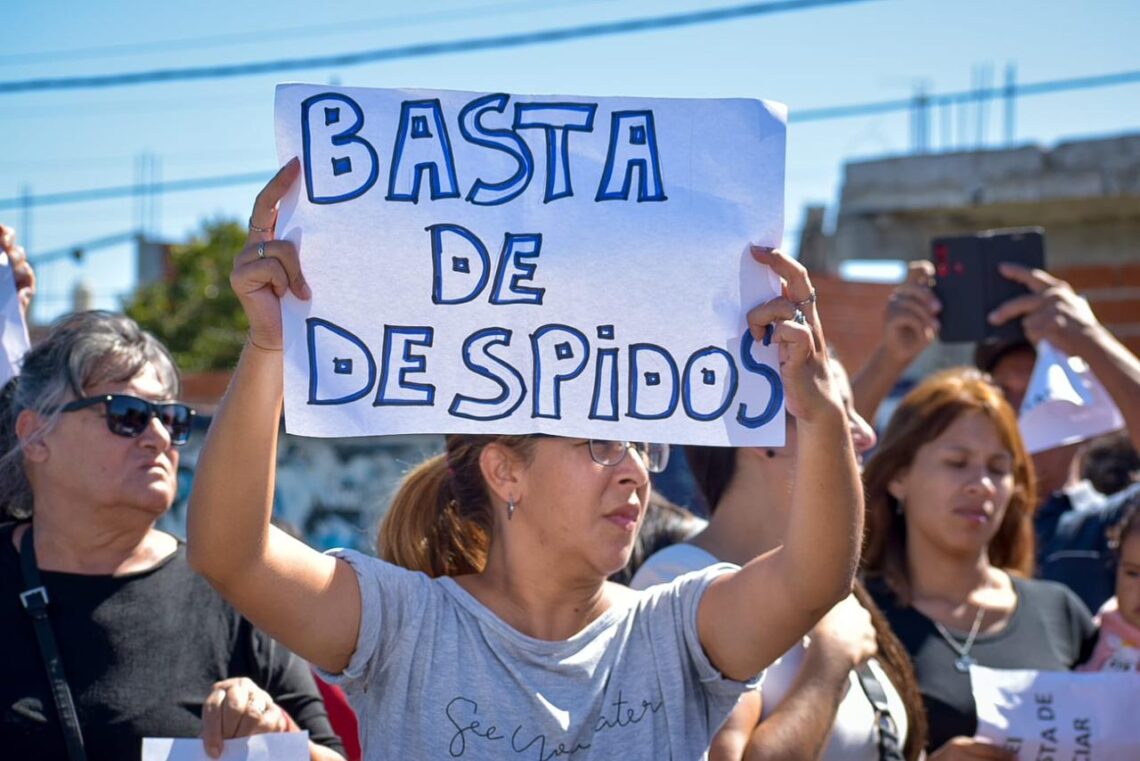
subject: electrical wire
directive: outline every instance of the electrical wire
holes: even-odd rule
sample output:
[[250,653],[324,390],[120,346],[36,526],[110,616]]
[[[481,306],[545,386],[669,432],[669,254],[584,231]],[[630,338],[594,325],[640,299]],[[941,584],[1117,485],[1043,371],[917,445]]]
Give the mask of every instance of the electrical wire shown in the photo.
[[428,42],[342,54],[290,59],[85,76],[0,81],[0,95],[17,93],[102,88],[163,82],[228,78],[320,68],[340,68],[384,61],[563,42],[596,37],[635,33],[726,21],[747,17],[859,3],[869,0],[776,0],[772,2],[755,3],[655,17],[646,17],[476,38]]

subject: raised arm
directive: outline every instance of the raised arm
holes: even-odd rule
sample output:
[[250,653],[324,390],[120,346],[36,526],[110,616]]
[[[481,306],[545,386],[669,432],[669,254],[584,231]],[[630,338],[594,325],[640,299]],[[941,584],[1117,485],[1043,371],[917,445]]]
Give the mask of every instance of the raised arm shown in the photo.
[[270,526],[283,381],[280,299],[288,290],[303,299],[310,295],[300,271],[298,253],[291,242],[272,240],[277,204],[298,176],[299,164],[295,159],[281,169],[256,199],[247,245],[235,260],[231,283],[250,321],[250,336],[198,460],[188,514],[188,548],[190,564],[251,621],[306,660],[334,673],[344,670],[355,647],[361,617],[359,591],[354,571],[343,562],[319,553]]
[[926,260],[917,260],[909,263],[906,279],[892,293],[886,306],[883,337],[867,362],[851,380],[854,406],[862,417],[873,424],[879,407],[908,367],[936,338],[940,327],[938,317],[941,306],[931,287],[934,271],[932,263]]
[[1061,352],[1084,359],[1120,410],[1134,446],[1140,450],[1140,360],[1101,324],[1086,301],[1073,291],[1069,284],[1041,270],[1033,270],[1013,264],[1001,264],[1001,273],[1007,278],[1026,285],[1032,293],[1008,301],[990,315],[990,322],[999,325],[1021,317],[1026,335],[1034,344],[1041,340],[1047,340]]
[[[796,468],[791,513],[784,545],[748,563],[739,572],[718,578],[703,595],[698,612],[698,628],[703,646],[714,664],[727,676],[739,679],[750,678],[781,655],[819,620],[821,616],[851,592],[862,533],[863,505],[860,476],[842,402],[833,385],[827,363],[827,352],[807,272],[801,265],[776,250],[753,248],[754,258],[772,268],[786,283],[783,296],[754,308],[747,317],[753,337],[760,340],[769,324],[778,347],[787,410],[797,418]],[[794,320],[798,303],[807,319],[801,324]]]

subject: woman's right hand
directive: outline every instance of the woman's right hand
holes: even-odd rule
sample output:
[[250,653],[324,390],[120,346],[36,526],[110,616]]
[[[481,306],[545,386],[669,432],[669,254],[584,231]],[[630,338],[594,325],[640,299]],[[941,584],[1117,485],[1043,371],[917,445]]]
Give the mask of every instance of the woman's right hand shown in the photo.
[[963,736],[959,736],[951,739],[928,757],[927,761],[1017,761],[1017,755],[1003,747],[987,742],[977,740]]
[[296,157],[283,166],[258,195],[250,219],[250,229],[246,245],[235,259],[230,282],[250,322],[250,341],[260,349],[281,350],[283,346],[280,300],[288,290],[304,301],[310,297],[310,290],[301,272],[298,252],[293,242],[275,239],[277,206],[299,176],[300,163]]

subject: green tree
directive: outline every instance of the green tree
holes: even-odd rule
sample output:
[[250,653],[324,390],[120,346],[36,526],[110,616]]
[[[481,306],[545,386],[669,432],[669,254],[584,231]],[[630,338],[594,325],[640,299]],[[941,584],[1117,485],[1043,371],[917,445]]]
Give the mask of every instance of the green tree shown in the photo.
[[236,363],[248,330],[248,322],[229,284],[229,276],[233,259],[245,244],[247,231],[240,223],[230,220],[217,220],[203,224],[203,231],[187,243],[174,245],[170,252],[167,278],[140,289],[125,305],[125,312],[164,342],[184,372],[232,368]]

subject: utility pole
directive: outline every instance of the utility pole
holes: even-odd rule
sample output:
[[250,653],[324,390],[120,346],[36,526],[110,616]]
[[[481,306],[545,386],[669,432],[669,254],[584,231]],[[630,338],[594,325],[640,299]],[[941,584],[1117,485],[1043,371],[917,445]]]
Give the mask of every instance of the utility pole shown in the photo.
[[1006,69],[1004,93],[1005,109],[1005,142],[1007,146],[1012,146],[1015,139],[1016,80],[1016,64],[1011,61],[1007,63]]

